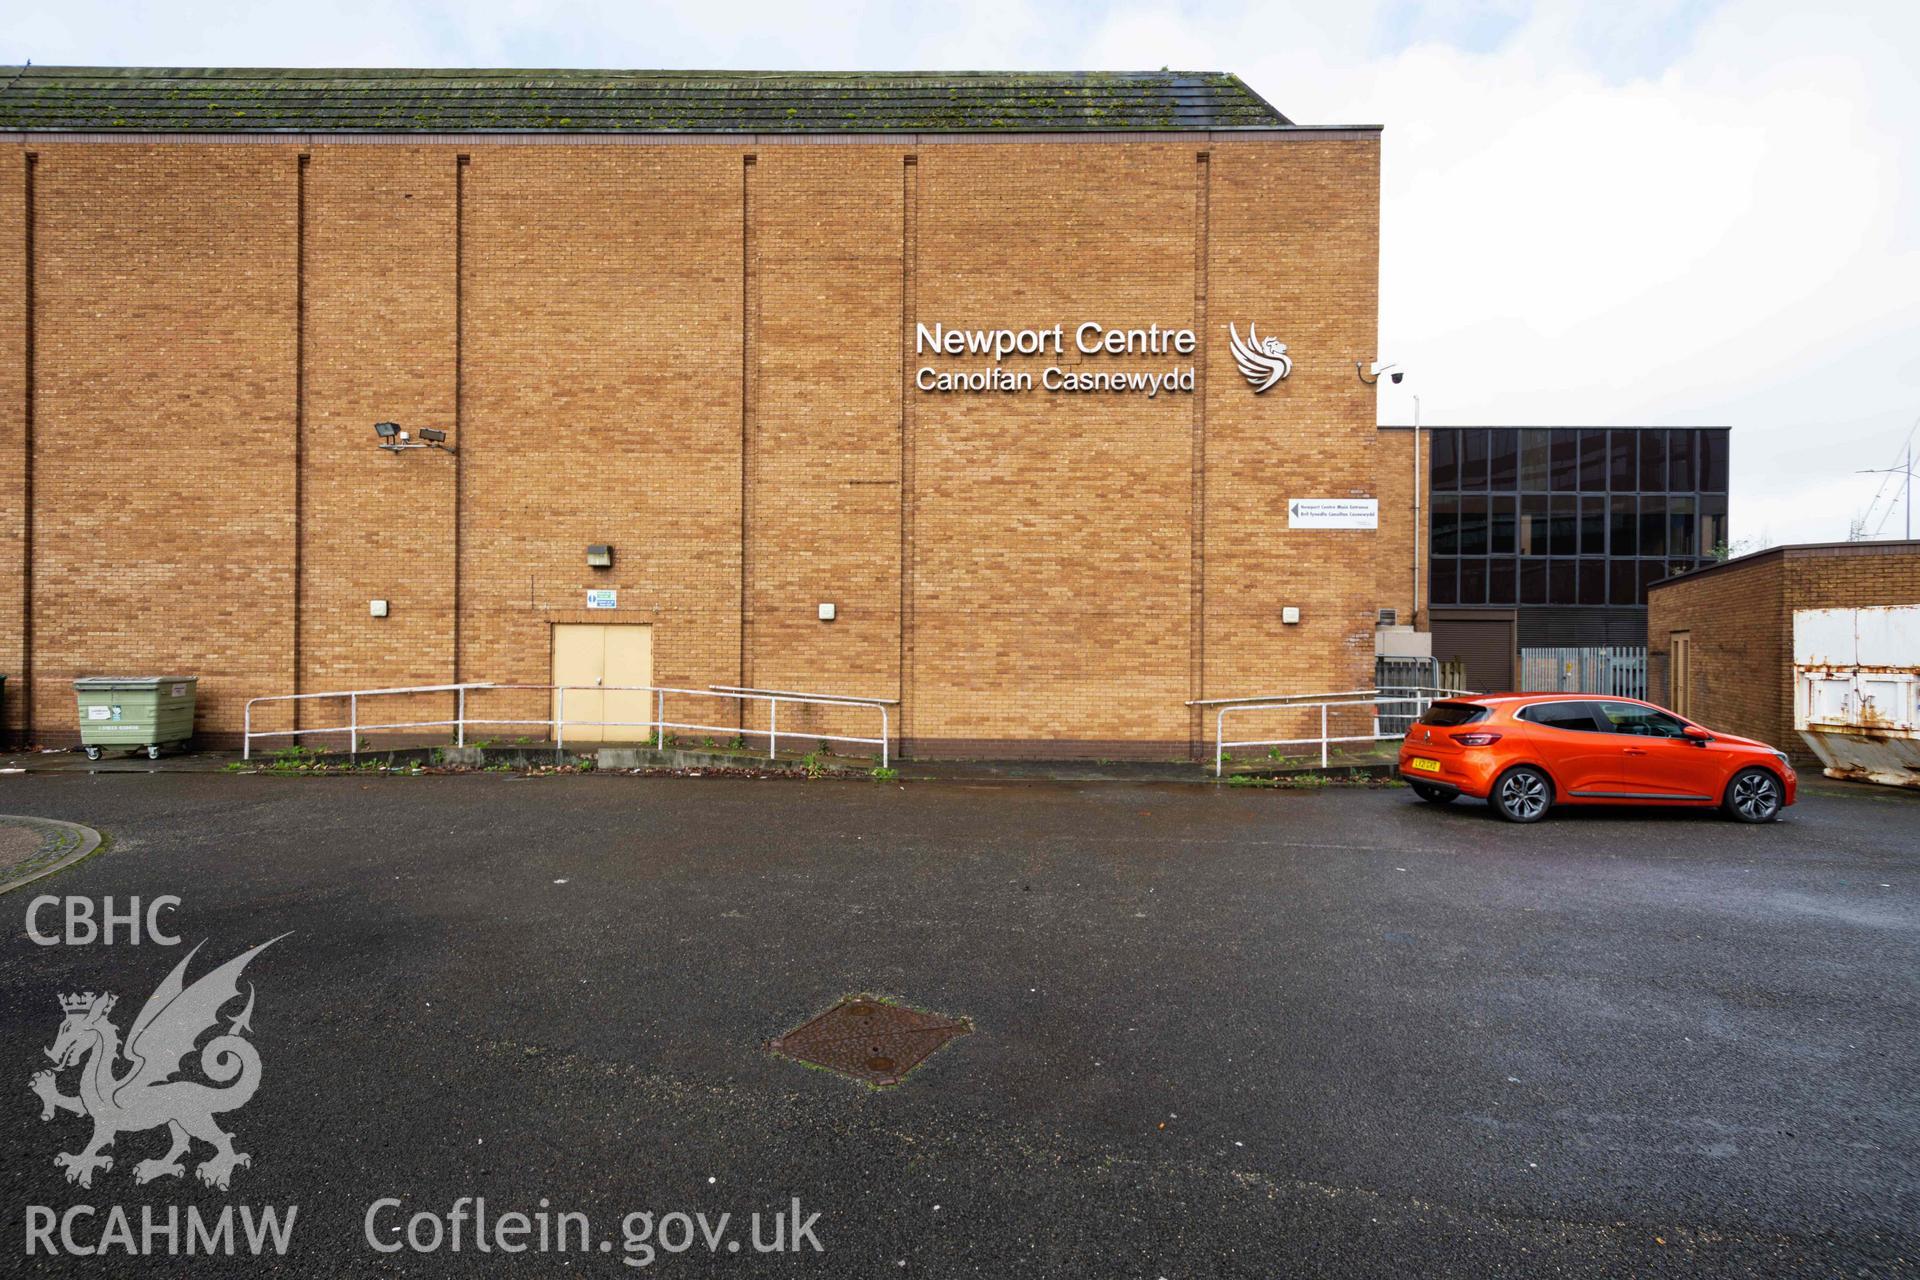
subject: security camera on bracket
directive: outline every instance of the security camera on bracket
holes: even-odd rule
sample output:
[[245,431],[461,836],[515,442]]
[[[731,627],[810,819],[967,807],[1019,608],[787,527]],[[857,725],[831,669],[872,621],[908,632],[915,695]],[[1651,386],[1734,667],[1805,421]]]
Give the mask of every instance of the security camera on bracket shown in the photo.
[[392,452],[425,448],[440,449],[450,453],[457,451],[446,443],[447,435],[445,431],[428,428],[419,430],[420,440],[413,440],[409,432],[392,422],[379,422],[374,428],[380,441],[379,448]]
[[1376,361],[1369,366],[1361,362],[1356,362],[1356,372],[1362,382],[1371,385],[1377,382],[1382,374],[1389,374],[1392,384],[1401,384],[1406,372],[1395,364]]

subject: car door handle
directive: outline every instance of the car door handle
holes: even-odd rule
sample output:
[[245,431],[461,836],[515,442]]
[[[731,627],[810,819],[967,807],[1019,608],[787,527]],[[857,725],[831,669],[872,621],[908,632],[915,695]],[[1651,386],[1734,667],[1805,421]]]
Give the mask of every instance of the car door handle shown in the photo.
[[1633,747],[1627,747],[1623,749],[1624,754],[1630,756],[1644,756],[1649,753],[1644,749]]

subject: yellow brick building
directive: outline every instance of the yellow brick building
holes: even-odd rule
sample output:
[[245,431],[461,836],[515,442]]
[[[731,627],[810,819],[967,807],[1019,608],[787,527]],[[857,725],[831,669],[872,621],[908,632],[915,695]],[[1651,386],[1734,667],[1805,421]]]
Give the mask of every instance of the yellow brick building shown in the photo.
[[[1191,699],[1370,685],[1381,577],[1367,505],[1378,499],[1374,390],[1354,370],[1377,355],[1379,130],[1296,125],[1228,75],[714,75],[632,72],[371,72],[29,68],[0,91],[0,669],[9,675],[5,726],[17,740],[73,741],[73,676],[174,670],[201,676],[200,740],[232,741],[251,696],[465,681],[552,683],[558,627],[638,627],[608,683],[753,686],[898,699],[893,731],[908,752],[1158,756],[1196,752],[1211,729]],[[380,422],[444,431],[451,448],[381,449]]]

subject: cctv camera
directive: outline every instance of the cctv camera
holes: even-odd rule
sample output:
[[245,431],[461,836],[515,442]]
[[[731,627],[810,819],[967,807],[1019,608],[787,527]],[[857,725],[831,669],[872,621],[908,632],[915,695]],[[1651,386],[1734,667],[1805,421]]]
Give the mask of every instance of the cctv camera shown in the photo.
[[1404,371],[1395,371],[1390,374],[1392,384],[1400,384],[1405,376]]

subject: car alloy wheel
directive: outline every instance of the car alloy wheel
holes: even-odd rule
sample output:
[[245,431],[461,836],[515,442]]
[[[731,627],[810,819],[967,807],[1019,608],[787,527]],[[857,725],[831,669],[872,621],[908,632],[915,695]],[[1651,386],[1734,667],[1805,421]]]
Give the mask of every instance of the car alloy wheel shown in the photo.
[[1763,823],[1771,821],[1777,816],[1781,807],[1781,789],[1778,780],[1768,771],[1762,768],[1751,768],[1738,773],[1729,786],[1726,808],[1730,815],[1741,821],[1751,823]]
[[1494,808],[1504,818],[1515,823],[1532,823],[1543,817],[1550,806],[1552,797],[1551,783],[1543,773],[1531,767],[1522,766],[1508,771],[1496,783],[1493,794]]

